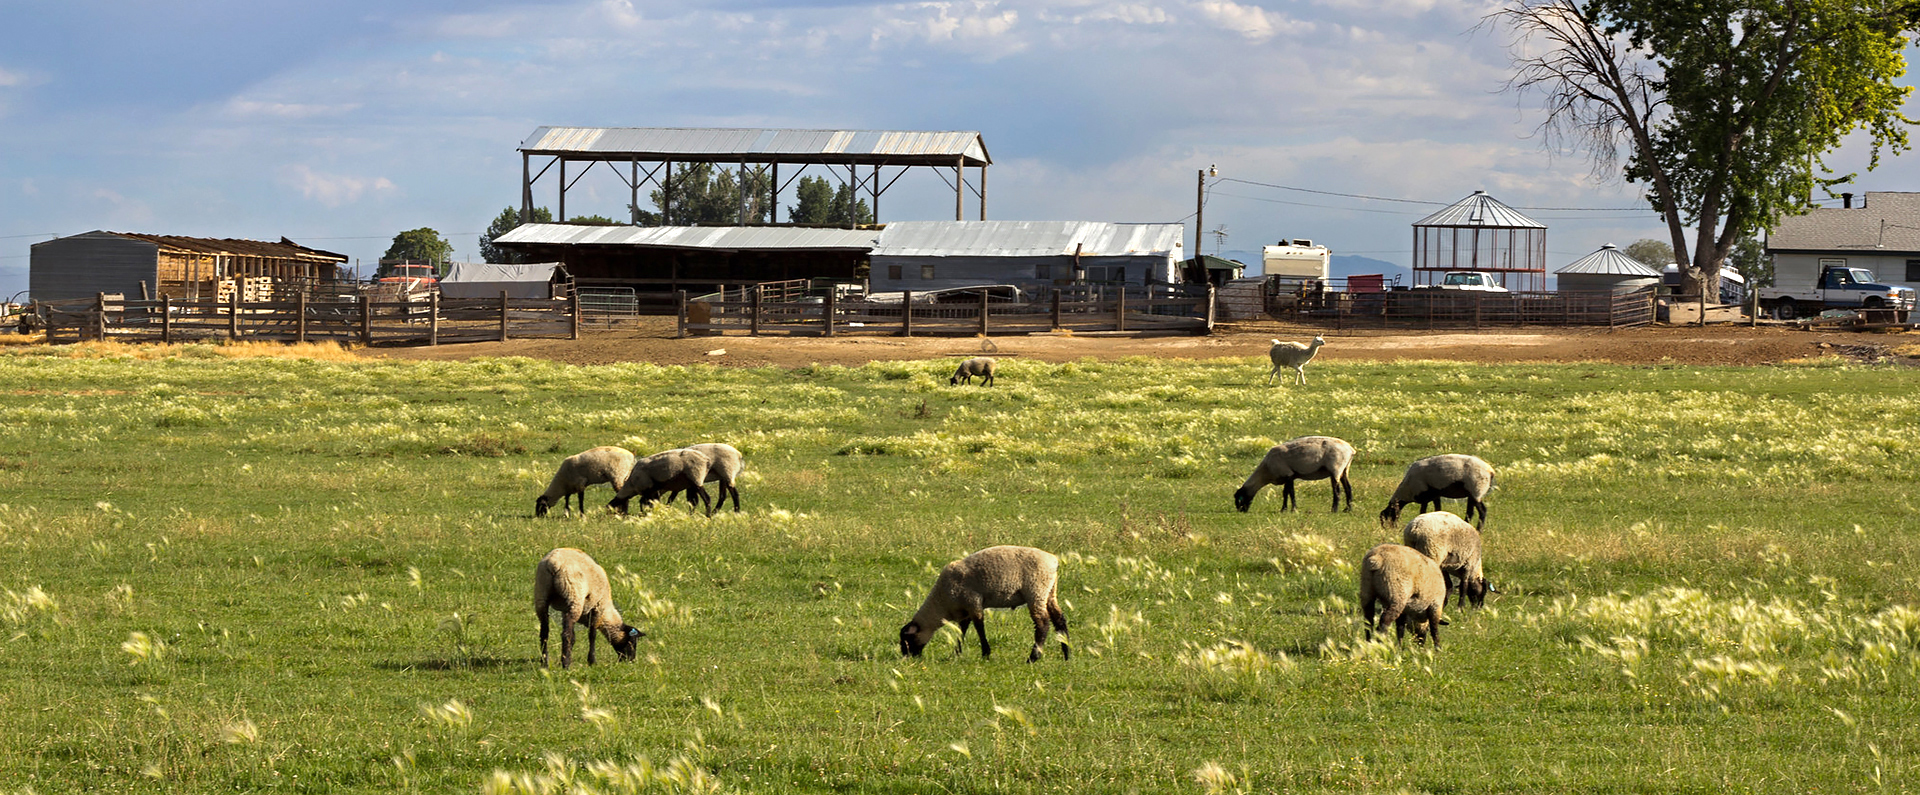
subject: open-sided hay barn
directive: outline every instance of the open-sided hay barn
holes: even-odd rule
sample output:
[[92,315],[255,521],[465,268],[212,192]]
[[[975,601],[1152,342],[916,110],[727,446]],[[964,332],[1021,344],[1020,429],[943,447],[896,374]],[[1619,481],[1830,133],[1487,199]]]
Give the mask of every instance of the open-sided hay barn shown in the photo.
[[283,237],[278,243],[238,239],[219,239],[95,231],[32,245],[29,290],[35,300],[89,299],[100,293],[120,294],[128,298],[169,296],[184,299],[215,298],[220,281],[248,277],[271,277],[277,293],[294,294],[303,291],[318,297],[338,291],[339,267],[349,260],[344,255],[301,246]]

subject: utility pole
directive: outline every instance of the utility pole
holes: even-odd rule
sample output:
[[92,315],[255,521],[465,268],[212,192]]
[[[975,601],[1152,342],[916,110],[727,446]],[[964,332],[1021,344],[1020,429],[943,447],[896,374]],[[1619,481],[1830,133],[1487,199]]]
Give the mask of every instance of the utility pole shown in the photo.
[[1210,176],[1217,176],[1217,167],[1209,165],[1209,169],[1197,170],[1197,187],[1194,235],[1194,246],[1191,253],[1192,258],[1197,259],[1201,254],[1202,240],[1204,233],[1204,206],[1206,194],[1205,180]]

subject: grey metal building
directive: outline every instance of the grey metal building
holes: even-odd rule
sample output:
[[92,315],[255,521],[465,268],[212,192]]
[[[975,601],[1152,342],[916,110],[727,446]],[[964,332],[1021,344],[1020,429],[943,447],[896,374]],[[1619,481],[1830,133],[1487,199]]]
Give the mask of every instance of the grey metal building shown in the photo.
[[1503,286],[1516,291],[1545,290],[1547,257],[1546,242],[1547,227],[1480,190],[1414,224],[1412,267],[1415,285],[1439,284],[1447,270],[1481,271],[1493,274]]
[[1623,253],[1612,244],[1607,245],[1568,264],[1555,272],[1558,280],[1557,289],[1561,292],[1628,292],[1658,285],[1662,279],[1661,272]]
[[273,276],[277,288],[323,294],[333,290],[339,279],[338,267],[349,260],[345,255],[304,247],[284,238],[276,243],[239,239],[219,239],[95,231],[34,244],[31,248],[29,281],[30,293],[35,300],[91,299],[100,293],[117,293],[129,298],[169,296],[184,299],[214,298],[218,281],[239,277]]
[[1158,223],[1135,224],[1075,221],[911,221],[886,224],[870,254],[869,290],[873,292],[918,291],[986,284],[1012,284],[1033,292],[1076,283],[1119,285],[1173,284],[1180,281],[1177,264],[1182,258],[1183,225]]

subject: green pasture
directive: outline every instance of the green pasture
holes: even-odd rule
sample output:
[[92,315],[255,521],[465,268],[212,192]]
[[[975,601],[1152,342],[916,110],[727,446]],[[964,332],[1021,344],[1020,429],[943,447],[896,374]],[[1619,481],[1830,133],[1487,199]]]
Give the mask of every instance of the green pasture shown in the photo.
[[[1192,792],[1905,792],[1920,788],[1920,497],[1920,376],[1912,369],[1821,361],[1769,367],[1315,363],[1307,387],[1265,387],[1266,366],[1251,359],[1045,363],[1006,359],[995,388],[947,386],[952,360],[799,369],[566,365],[517,358],[457,363],[228,358],[201,346],[153,359],[122,348],[73,347],[0,353],[0,793],[255,791],[1057,793]],[[1500,591],[1483,610],[1452,609],[1440,650],[1361,639],[1353,569],[1370,546],[1399,537],[1374,519],[1408,461],[1439,452],[1477,453],[1499,469],[1486,532],[1489,577]],[[895,637],[945,561],[1002,542],[1055,551],[1075,654],[1025,663],[1032,628],[1023,609],[988,618],[996,656],[954,655],[951,626],[920,660],[899,657]],[[645,452],[721,440],[745,451],[744,513],[696,517],[677,504],[642,515],[532,518],[532,504],[561,457],[603,443]],[[617,605],[646,632],[638,661],[618,664],[603,641],[598,666],[540,667],[530,592],[534,562],[559,545],[584,548],[613,574]],[[1237,514],[1230,495],[1270,444],[1306,433],[1341,436],[1357,446],[1352,513],[1330,513],[1326,481],[1299,484],[1300,512],[1281,514],[1277,487]]]

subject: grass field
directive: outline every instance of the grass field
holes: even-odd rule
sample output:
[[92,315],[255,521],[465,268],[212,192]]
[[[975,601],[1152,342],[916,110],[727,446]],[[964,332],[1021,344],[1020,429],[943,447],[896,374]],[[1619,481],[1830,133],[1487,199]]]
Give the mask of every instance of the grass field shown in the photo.
[[[0,791],[845,792],[1905,792],[1920,787],[1920,515],[1913,468],[1920,455],[1920,382],[1912,370],[1821,361],[1753,368],[1326,363],[1305,387],[1266,388],[1256,361],[1007,362],[994,389],[947,387],[948,361],[782,369],[575,367],[522,359],[443,363],[233,357],[220,348],[77,347],[0,354]],[[1408,460],[1440,452],[1475,452],[1500,469],[1486,530],[1489,578],[1502,590],[1482,611],[1454,610],[1440,650],[1361,641],[1353,569],[1370,545],[1399,538],[1374,520]],[[953,656],[950,626],[919,660],[900,659],[894,639],[945,561],[999,542],[1057,552],[1075,656],[1024,663],[1030,628],[1023,610],[989,617],[996,657]],[[600,443],[646,452],[706,440],[727,440],[746,452],[745,513],[696,518],[677,506],[642,516],[531,519],[532,503],[561,457]],[[613,573],[618,606],[649,634],[633,663],[541,667],[529,594],[532,564],[557,545],[585,548]],[[1326,481],[1300,484],[1301,512],[1280,514],[1277,488],[1236,514],[1230,495],[1269,445],[1304,433],[1339,435],[1357,446],[1354,512],[1331,514]]]

